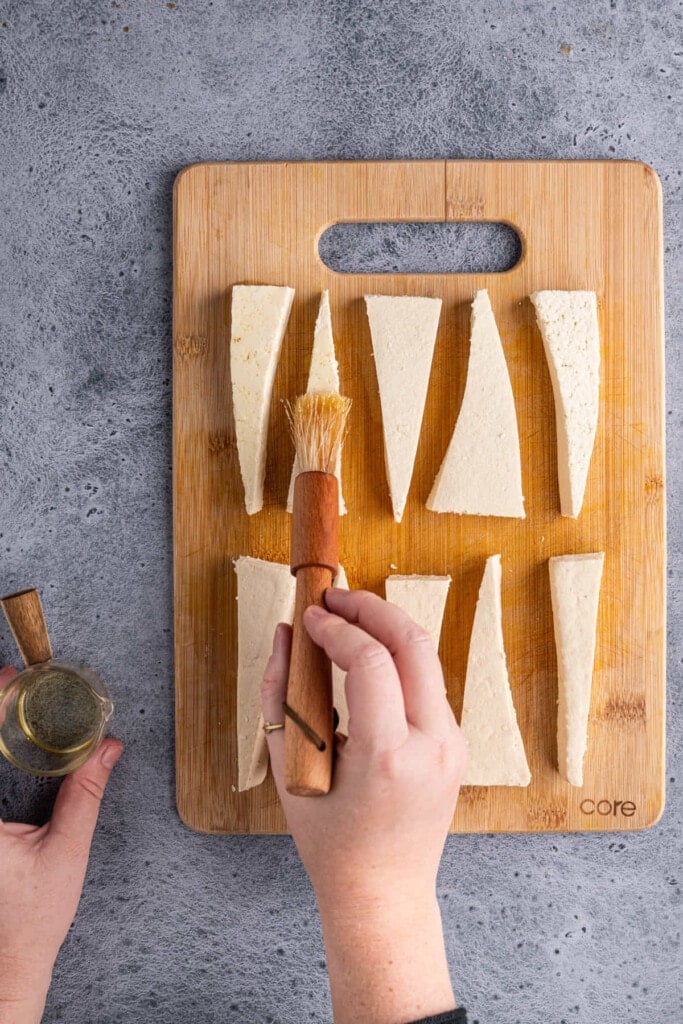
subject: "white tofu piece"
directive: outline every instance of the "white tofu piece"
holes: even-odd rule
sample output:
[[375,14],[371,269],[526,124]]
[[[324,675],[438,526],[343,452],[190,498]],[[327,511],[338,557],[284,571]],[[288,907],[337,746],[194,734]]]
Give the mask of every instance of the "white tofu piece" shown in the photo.
[[583,761],[587,745],[588,722],[594,662],[599,595],[604,562],[604,552],[554,557],[549,559],[549,568],[558,671],[558,715],[557,726],[558,766],[560,773],[572,786],[583,786]]
[[[314,330],[314,339],[306,393],[323,392],[340,393],[338,365],[335,353],[329,301],[329,293],[326,289],[322,294],[320,306]],[[341,459],[342,453],[340,449],[334,471],[339,483],[339,516],[346,514],[346,508],[342,493],[341,468]],[[295,455],[287,501],[287,511],[291,513],[293,508],[294,481],[299,472],[298,462]]]
[[561,515],[576,518],[580,514],[597,428],[599,409],[600,341],[596,294],[589,291],[539,291],[530,296],[533,303],[547,358],[554,393],[558,455],[558,468]]
[[472,305],[470,353],[466,383],[462,405],[450,443],[426,504],[427,508],[436,512],[525,518],[519,439],[514,399],[503,348],[488,294],[485,289],[477,292]]
[[531,776],[512,700],[506,663],[502,627],[501,584],[501,555],[494,555],[487,559],[476,608],[468,657],[461,726],[468,748],[468,761],[462,785],[495,786],[528,786]]
[[[333,662],[332,667],[333,701],[333,705],[339,716],[337,730],[343,734],[348,735],[349,712],[346,697],[345,687],[346,673]],[[339,565],[337,575],[333,582],[333,586],[348,590],[348,581],[344,567]]]
[[243,791],[260,784],[267,774],[268,752],[261,711],[260,689],[263,674],[271,653],[273,636],[276,625],[280,622],[291,623],[293,619],[296,583],[289,566],[242,555],[233,564],[237,575],[238,629],[237,708],[238,759],[238,790]]
[[384,430],[385,463],[395,522],[401,522],[410,486],[423,416],[441,306],[441,299],[420,297],[365,295],[366,304],[376,368]]
[[409,575],[391,575],[385,579],[386,600],[400,607],[415,622],[429,633],[438,652],[446,601],[451,581],[451,576]]
[[267,437],[273,384],[278,360],[294,296],[294,289],[288,287],[235,285],[232,290],[232,303],[230,357],[233,407],[238,454],[245,495],[245,507],[249,516],[262,509],[266,459]]

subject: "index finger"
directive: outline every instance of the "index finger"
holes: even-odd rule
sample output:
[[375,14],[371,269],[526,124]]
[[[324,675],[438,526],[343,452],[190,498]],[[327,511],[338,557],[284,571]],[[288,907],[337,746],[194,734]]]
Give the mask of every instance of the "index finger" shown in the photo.
[[0,691],[18,674],[16,669],[11,666],[6,666],[0,669]]
[[[0,668],[0,694],[4,687],[8,685],[11,680],[18,674],[16,669],[10,666]],[[6,713],[5,707],[0,707],[0,727],[4,724]]]
[[325,601],[330,610],[357,624],[380,642],[391,654],[401,683],[407,720],[419,730],[438,736],[453,728],[454,717],[446,696],[443,674],[437,651],[429,634],[404,612],[396,606],[369,592],[328,589],[325,594]]
[[400,682],[393,659],[384,645],[361,627],[350,623],[343,617],[313,605],[305,611],[304,624],[315,643],[322,647],[330,659],[346,672],[345,688],[349,713],[348,732],[349,740],[355,740],[370,749],[395,749],[402,745],[409,734]]

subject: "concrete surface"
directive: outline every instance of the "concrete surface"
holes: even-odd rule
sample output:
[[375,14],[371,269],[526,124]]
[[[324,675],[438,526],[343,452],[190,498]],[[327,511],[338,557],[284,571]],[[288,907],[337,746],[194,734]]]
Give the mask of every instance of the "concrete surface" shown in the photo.
[[[116,729],[128,745],[106,797],[81,907],[57,965],[46,1022],[287,1022],[330,1019],[326,977],[314,900],[289,838],[205,838],[186,831],[174,813],[171,546],[171,187],[178,169],[196,160],[430,157],[637,158],[653,164],[663,180],[666,214],[670,600],[668,809],[658,828],[635,835],[456,837],[448,842],[439,883],[457,995],[480,1024],[606,1024],[620,1020],[680,1024],[681,716],[675,700],[681,684],[683,591],[681,354],[682,292],[681,124],[683,53],[681,0],[488,3],[329,0],[212,1],[0,0],[0,409],[0,590],[36,583],[42,588],[56,647],[103,669],[117,700]],[[49,810],[55,787],[25,779],[3,764],[0,768],[0,810],[4,818],[41,819]],[[0,659],[17,660],[7,629],[0,626]]]

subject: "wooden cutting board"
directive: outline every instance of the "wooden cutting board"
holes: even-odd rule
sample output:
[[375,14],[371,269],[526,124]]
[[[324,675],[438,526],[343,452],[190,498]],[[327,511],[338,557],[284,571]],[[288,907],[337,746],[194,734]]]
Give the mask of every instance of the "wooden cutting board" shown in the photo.
[[[470,630],[486,556],[500,552],[503,563],[503,623],[513,698],[533,777],[529,789],[465,787],[451,828],[458,832],[635,829],[655,824],[664,804],[665,624],[665,533],[662,230],[660,186],[651,168],[630,162],[420,162],[251,164],[207,163],[187,167],[176,180],[174,226],[174,523],[177,806],[184,823],[205,833],[286,831],[272,779],[245,793],[236,792],[236,586],[232,560],[241,554],[288,562],[290,517],[284,509],[293,458],[281,400],[305,390],[320,291],[328,287],[343,391],[355,402],[342,472],[349,513],[341,524],[341,558],[352,585],[382,593],[389,572],[452,575],[441,647],[449,698],[460,716]],[[470,305],[476,289],[488,288],[504,345],[519,419],[527,516],[525,521],[431,514],[424,504],[456,421],[467,369]],[[582,515],[576,521],[560,517],[552,387],[529,295],[537,289],[590,289],[598,295],[602,336],[602,374],[600,419]],[[380,409],[363,294],[410,294],[442,297],[443,306],[425,415],[410,496],[402,524],[394,524],[384,468]],[[344,221],[460,221],[504,221],[518,230],[523,246],[521,261],[501,274],[335,274],[320,261],[316,243],[327,226]],[[297,290],[274,387],[264,510],[253,517],[246,516],[232,422],[229,354],[231,287],[236,283],[290,285]],[[572,788],[556,771],[557,679],[547,561],[552,554],[606,552],[583,789]]]

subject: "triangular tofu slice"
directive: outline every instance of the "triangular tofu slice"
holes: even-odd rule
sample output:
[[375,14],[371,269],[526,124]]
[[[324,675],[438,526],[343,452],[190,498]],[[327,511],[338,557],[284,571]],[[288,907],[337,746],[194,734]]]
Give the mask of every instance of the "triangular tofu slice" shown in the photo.
[[460,413],[447,451],[426,504],[431,511],[491,516],[525,517],[519,439],[514,399],[502,345],[487,291],[481,290],[476,293],[472,306],[470,355],[465,389]]
[[438,651],[446,601],[451,581],[451,576],[391,575],[385,579],[386,600],[398,606],[420,626],[428,632]]
[[558,766],[561,775],[574,786],[580,787],[583,783],[583,760],[587,745],[587,733],[596,638],[596,630],[599,596],[604,560],[604,553],[550,557],[549,567],[558,671],[558,722],[557,726]]
[[[339,394],[339,378],[338,365],[335,353],[329,301],[329,292],[325,290],[322,295],[314,332],[314,339],[307,388],[307,393],[322,392]],[[347,514],[342,492],[341,473],[341,450],[340,448],[335,469],[335,474],[339,482],[339,515]],[[293,509],[294,482],[299,470],[298,463],[295,456],[287,502],[287,511],[291,513]]]
[[511,695],[502,633],[501,570],[500,554],[487,559],[476,608],[468,657],[461,726],[468,748],[468,760],[463,785],[496,786],[528,786],[531,777]]
[[232,290],[232,302],[230,360],[233,406],[238,454],[245,496],[245,507],[249,515],[256,513],[262,509],[266,459],[266,449],[271,398],[276,368],[295,290],[288,287],[235,285]]
[[[333,705],[339,716],[337,731],[348,736],[349,715],[345,689],[346,672],[333,663],[332,664]],[[333,582],[333,587],[349,590],[347,577],[343,566],[339,565],[337,575]]]
[[540,291],[531,295],[546,354],[554,393],[558,455],[558,468],[561,515],[574,518],[580,514],[597,427],[599,407],[600,341],[596,294],[589,291]]
[[386,468],[395,522],[401,522],[410,486],[422,421],[441,307],[441,299],[419,297],[366,295],[365,299],[372,340],[383,422]]
[[271,652],[275,626],[282,621],[291,623],[293,618],[296,582],[288,565],[243,556],[234,561],[237,577],[238,648],[237,693],[238,789],[242,791],[260,784],[265,777],[268,764],[268,752],[261,711],[260,690],[262,677]]

